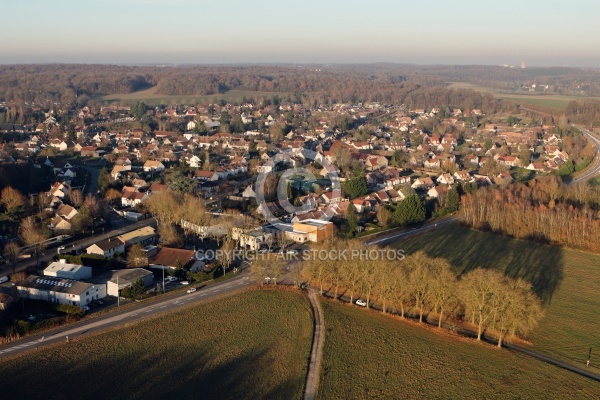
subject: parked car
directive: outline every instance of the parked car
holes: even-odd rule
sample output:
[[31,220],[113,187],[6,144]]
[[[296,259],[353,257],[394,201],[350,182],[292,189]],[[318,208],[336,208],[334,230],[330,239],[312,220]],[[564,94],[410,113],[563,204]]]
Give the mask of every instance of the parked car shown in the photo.
[[196,288],[191,288],[187,290],[187,293],[192,293],[196,291]]
[[82,306],[83,310],[88,311],[90,310],[90,307],[88,306],[83,306],[83,308]]
[[367,305],[366,301],[361,299],[357,300],[356,300],[355,304],[362,307],[366,307]]
[[184,285],[189,285],[189,281],[182,281],[181,284]]

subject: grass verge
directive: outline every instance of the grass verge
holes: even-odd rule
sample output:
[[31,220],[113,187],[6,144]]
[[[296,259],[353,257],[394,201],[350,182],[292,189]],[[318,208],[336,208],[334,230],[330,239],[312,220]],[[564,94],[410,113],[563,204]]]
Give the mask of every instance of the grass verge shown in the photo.
[[322,369],[318,399],[364,399],[421,398],[466,399],[497,398],[507,399],[530,398],[562,399],[569,398],[595,398],[600,388],[598,383],[519,354],[497,350],[491,346],[444,334],[387,316],[331,301],[323,301],[326,334]]
[[[477,231],[454,225],[403,240],[397,245],[408,254],[421,250],[432,256],[445,258],[452,264],[455,272],[460,275],[478,267],[496,269],[512,277],[521,277],[531,282],[536,292],[543,299],[545,314],[536,330],[529,337],[537,351],[580,365],[586,361],[590,348],[600,350],[600,332],[597,325],[600,312],[600,255],[535,243]],[[595,359],[592,355],[592,364],[600,364],[600,355]]]
[[0,365],[0,376],[12,378],[0,380],[0,393],[7,398],[118,398],[141,399],[153,398],[204,399],[302,398],[312,337],[312,314],[307,300],[299,292],[255,290],[189,308],[177,313],[151,319],[120,329],[38,351],[3,361]]

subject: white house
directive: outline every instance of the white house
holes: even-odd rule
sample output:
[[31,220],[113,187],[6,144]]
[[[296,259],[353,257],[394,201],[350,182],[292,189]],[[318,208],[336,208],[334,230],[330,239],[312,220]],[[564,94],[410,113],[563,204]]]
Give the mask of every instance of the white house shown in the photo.
[[86,249],[87,254],[97,254],[106,257],[113,257],[117,253],[125,253],[125,244],[121,240],[114,238],[109,238],[102,241],[92,245],[87,248]]
[[47,268],[43,272],[44,276],[47,276],[61,278],[75,280],[79,280],[88,279],[92,277],[92,268],[80,265],[72,264],[67,263],[65,259],[62,259],[57,262],[53,262],[49,264]]
[[159,172],[165,170],[165,167],[163,163],[159,161],[153,160],[147,160],[143,166],[143,170],[146,172]]
[[83,306],[95,300],[106,297],[106,284],[95,284],[82,282],[74,280],[51,277],[43,277],[31,275],[21,283],[17,285],[18,294],[22,297],[37,300],[47,301],[55,303],[72,305],[77,306]]

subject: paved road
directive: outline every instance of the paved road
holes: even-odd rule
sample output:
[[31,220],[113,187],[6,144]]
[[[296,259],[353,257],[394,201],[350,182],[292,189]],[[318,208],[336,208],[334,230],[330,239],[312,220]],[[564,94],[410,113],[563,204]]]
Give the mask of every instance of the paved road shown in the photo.
[[431,222],[417,228],[401,231],[403,232],[394,232],[387,234],[378,235],[376,238],[368,240],[364,243],[368,246],[373,245],[379,245],[383,246],[392,243],[401,239],[418,233],[422,233],[434,230],[446,225],[451,224],[457,223],[460,219],[457,217],[447,219],[436,222]]
[[100,169],[88,166],[83,164],[79,164],[78,166],[86,170],[90,173],[90,178],[86,186],[86,193],[97,195],[98,189],[99,188],[98,181],[100,170]]
[[167,296],[163,299],[147,302],[141,302],[137,307],[111,313],[105,316],[82,321],[41,334],[34,335],[4,346],[0,347],[0,359],[22,353],[33,349],[37,349],[52,343],[65,342],[67,335],[70,341],[89,333],[124,324],[138,321],[167,312],[173,312],[191,304],[198,303],[219,296],[231,293],[254,284],[248,277],[248,270],[244,268],[239,275],[222,282],[208,285],[192,293],[185,293]]
[[325,339],[324,320],[320,302],[317,297],[316,291],[314,288],[310,288],[308,297],[313,311],[314,325],[313,343],[312,347],[304,396],[304,400],[314,400],[318,391],[320,372],[323,353],[323,348]]
[[586,180],[592,178],[600,173],[600,140],[593,134],[589,131],[577,126],[572,125],[588,136],[589,139],[595,144],[596,148],[596,157],[591,167],[582,175],[574,179],[570,182],[571,184]]
[[[84,249],[91,245],[107,238],[117,236],[145,226],[156,226],[156,221],[152,218],[136,222],[129,223],[121,228],[111,230],[111,231],[84,238],[80,240],[72,242],[65,242],[63,243],[66,247],[65,251],[71,251]],[[30,266],[36,266],[36,257],[32,255],[32,257],[20,262],[15,265],[15,272],[19,272]],[[48,248],[43,255],[40,255],[39,262],[46,262],[51,260],[57,253],[57,248]],[[8,273],[12,273],[12,265],[5,265],[0,268],[0,276],[4,276]]]

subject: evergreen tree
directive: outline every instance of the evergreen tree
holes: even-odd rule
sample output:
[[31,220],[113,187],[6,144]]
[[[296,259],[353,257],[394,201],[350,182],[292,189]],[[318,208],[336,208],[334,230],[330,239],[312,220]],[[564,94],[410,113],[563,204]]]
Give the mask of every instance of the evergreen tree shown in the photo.
[[452,213],[458,210],[460,201],[460,197],[457,188],[453,188],[448,191],[446,203],[446,212],[448,213]]
[[399,203],[394,214],[394,220],[401,225],[409,225],[418,223],[424,221],[426,216],[425,209],[418,195],[412,193]]
[[348,206],[346,218],[347,216],[347,223],[348,235],[351,237],[356,230],[358,225],[358,217],[355,211],[353,204],[351,204]]

